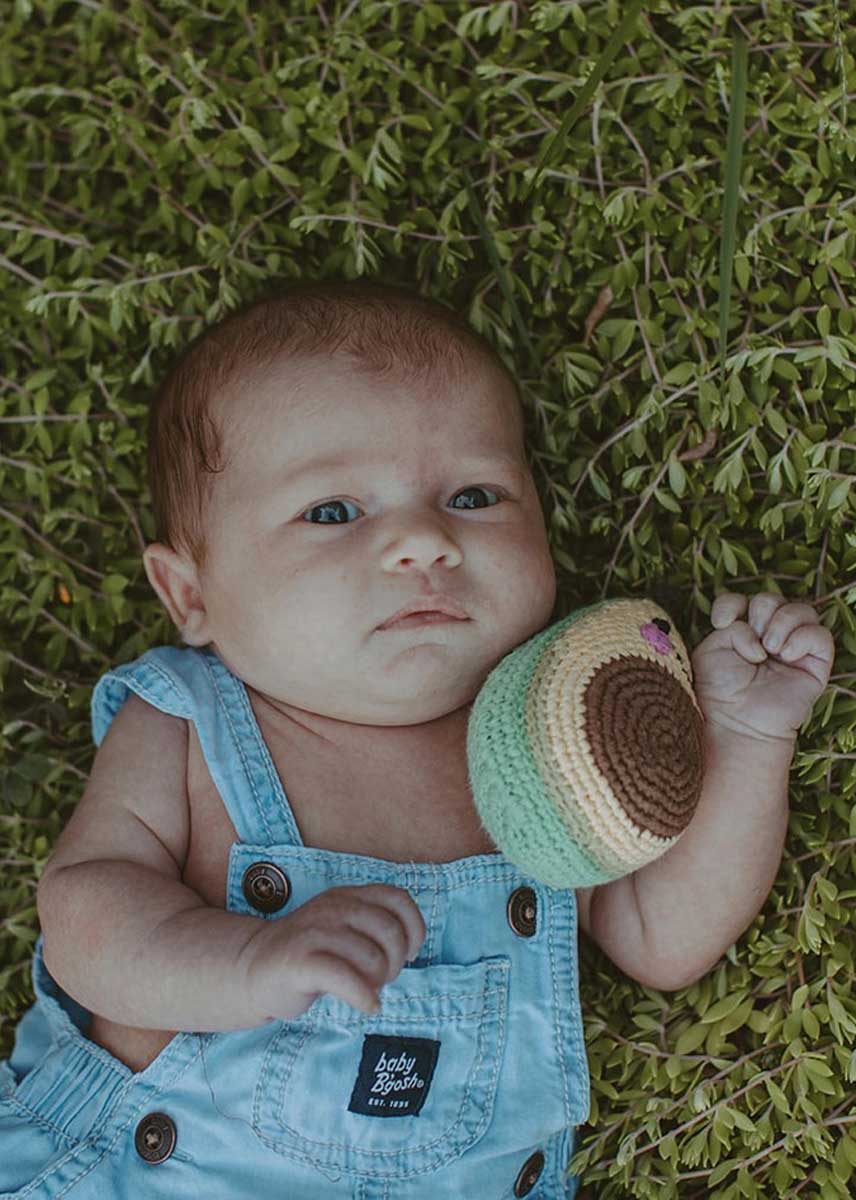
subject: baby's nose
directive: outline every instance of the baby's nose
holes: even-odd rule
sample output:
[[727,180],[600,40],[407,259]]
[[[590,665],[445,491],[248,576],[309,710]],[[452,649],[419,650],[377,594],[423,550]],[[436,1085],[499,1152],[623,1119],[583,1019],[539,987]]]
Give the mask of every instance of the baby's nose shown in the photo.
[[417,567],[424,570],[436,565],[450,567],[456,566],[463,560],[463,554],[457,542],[439,521],[415,518],[407,523],[403,522],[389,540],[383,552],[382,558],[384,568],[388,570]]

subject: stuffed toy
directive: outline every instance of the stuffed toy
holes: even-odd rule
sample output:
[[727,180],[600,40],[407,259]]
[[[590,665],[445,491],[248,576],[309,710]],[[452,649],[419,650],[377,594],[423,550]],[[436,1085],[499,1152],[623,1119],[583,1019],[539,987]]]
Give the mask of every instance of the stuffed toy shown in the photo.
[[511,651],[490,673],[475,699],[468,722],[467,755],[470,786],[481,821],[500,851],[524,872],[550,887],[575,888],[606,883],[645,866],[673,846],[691,819],[700,797],[703,775],[704,719],[693,692],[691,665],[687,650],[669,615],[652,599],[606,600],[575,611]]

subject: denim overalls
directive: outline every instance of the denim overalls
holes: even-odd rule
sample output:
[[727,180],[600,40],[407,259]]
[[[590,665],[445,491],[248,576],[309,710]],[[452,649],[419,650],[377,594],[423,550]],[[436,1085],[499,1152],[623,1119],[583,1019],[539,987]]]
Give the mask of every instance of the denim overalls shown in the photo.
[[163,711],[194,722],[207,765],[240,839],[230,847],[226,909],[273,921],[329,887],[378,882],[404,887],[419,905],[428,932],[418,957],[381,991],[381,1011],[370,1017],[325,994],[298,1018],[225,1033],[178,1033],[145,1070],[135,1072],[84,1036],[90,1014],[59,988],[44,966],[40,937],[32,966],[36,1001],[20,1021],[12,1056],[0,1065],[0,1197],[84,1200],[193,1200],[201,1194],[215,1200],[435,1200],[442,1198],[564,1200],[576,1193],[576,1178],[566,1176],[575,1126],[588,1117],[589,1085],[578,994],[576,905],[573,892],[551,889],[523,875],[499,853],[474,856],[446,863],[399,863],[305,847],[243,686],[211,649],[158,647],[99,678],[92,697],[93,737],[98,746],[130,689]]

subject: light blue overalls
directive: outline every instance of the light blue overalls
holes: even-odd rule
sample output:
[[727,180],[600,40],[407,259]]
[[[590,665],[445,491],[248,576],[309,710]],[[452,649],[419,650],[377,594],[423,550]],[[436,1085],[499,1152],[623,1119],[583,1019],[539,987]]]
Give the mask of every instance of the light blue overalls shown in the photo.
[[298,1018],[225,1033],[178,1033],[145,1070],[135,1072],[84,1036],[90,1014],[60,989],[45,968],[40,937],[32,966],[36,1001],[19,1022],[12,1056],[0,1065],[0,1196],[44,1200],[196,1200],[199,1194],[218,1200],[435,1200],[449,1198],[563,1200],[576,1194],[577,1180],[566,1175],[576,1126],[588,1117],[589,1085],[578,991],[576,903],[573,892],[551,889],[525,876],[499,853],[473,856],[446,863],[399,863],[305,847],[242,684],[211,649],[158,647],[99,678],[92,697],[93,737],[98,746],[130,689],[164,712],[193,721],[209,769],[240,839],[229,851],[227,910],[274,921],[329,887],[380,882],[405,888],[419,905],[428,932],[418,957],[381,991],[381,1012],[370,1017],[326,994]]

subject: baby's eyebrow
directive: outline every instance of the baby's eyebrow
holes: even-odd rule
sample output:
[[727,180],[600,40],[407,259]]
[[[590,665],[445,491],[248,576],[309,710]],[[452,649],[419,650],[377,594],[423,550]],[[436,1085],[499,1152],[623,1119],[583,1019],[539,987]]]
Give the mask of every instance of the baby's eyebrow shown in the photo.
[[[329,456],[311,460],[278,476],[274,486],[277,491],[291,488],[308,477],[326,474],[347,469],[364,469],[369,470],[382,469],[388,463],[373,457],[364,458]],[[513,473],[522,482],[525,477],[524,468],[516,459],[505,453],[490,454],[471,456],[454,460],[454,470],[462,472],[500,470]]]

